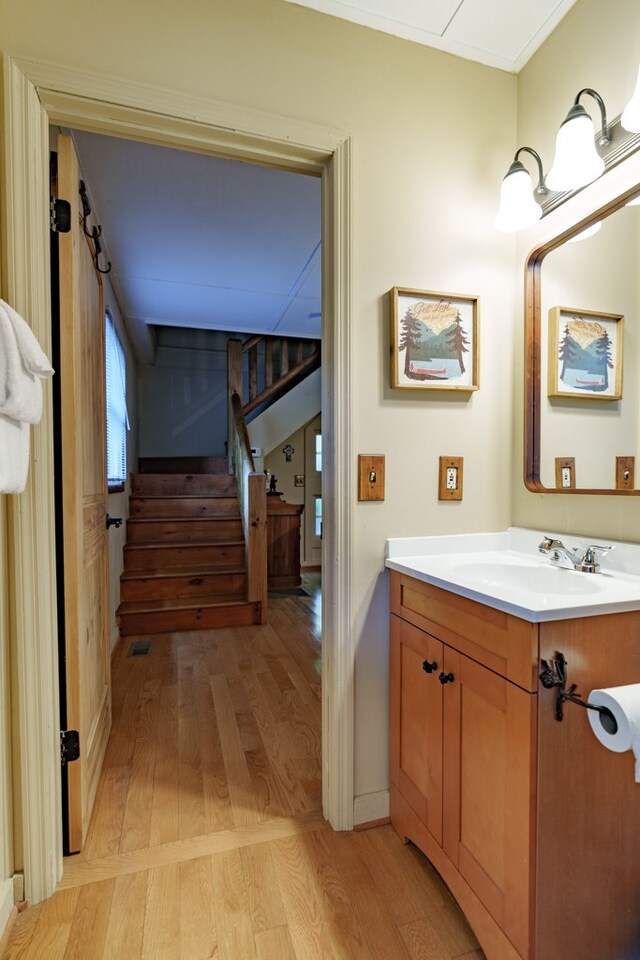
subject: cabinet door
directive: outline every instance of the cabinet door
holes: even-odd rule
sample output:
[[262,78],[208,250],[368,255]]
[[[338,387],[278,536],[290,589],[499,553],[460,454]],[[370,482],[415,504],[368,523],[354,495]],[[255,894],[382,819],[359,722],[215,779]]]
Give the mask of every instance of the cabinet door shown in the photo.
[[390,712],[390,778],[438,843],[442,844],[442,687],[438,679],[443,663],[443,643],[395,616],[391,616]]
[[443,847],[460,873],[506,934],[522,957],[528,957],[532,917],[531,908],[535,806],[533,800],[535,749],[535,711],[536,697],[446,646],[444,671],[455,678],[444,686],[444,806]]

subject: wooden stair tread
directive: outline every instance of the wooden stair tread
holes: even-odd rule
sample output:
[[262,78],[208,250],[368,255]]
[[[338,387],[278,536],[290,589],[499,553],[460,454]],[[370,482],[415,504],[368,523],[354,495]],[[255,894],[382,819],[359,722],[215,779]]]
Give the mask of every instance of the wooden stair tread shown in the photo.
[[154,501],[159,500],[179,501],[202,500],[218,501],[221,500],[232,500],[237,501],[237,495],[223,491],[209,492],[200,494],[196,493],[137,493],[131,494],[130,499],[135,501],[144,500]]
[[153,550],[164,549],[171,550],[187,548],[197,550],[203,547],[213,547],[244,546],[244,539],[239,539],[220,541],[204,541],[168,542],[164,541],[158,542],[125,543],[124,551],[133,550]]
[[223,455],[195,455],[197,456],[161,457],[139,457],[139,473],[145,474],[153,472],[161,472],[165,474],[179,474],[184,473],[212,475],[223,475],[228,474],[228,458]]
[[140,579],[159,579],[166,578],[171,579],[183,577],[216,576],[222,577],[231,574],[243,575],[246,571],[246,567],[236,567],[220,568],[209,565],[191,565],[187,567],[179,567],[168,569],[164,568],[160,569],[156,568],[125,570],[121,575],[121,580]]
[[162,478],[169,478],[173,481],[177,481],[182,480],[187,482],[194,478],[199,478],[206,477],[212,480],[223,481],[221,480],[235,481],[235,475],[227,473],[201,473],[191,472],[169,473],[155,472],[151,473],[143,472],[133,474],[134,479],[143,477],[143,481]]
[[173,523],[211,523],[213,524],[223,522],[236,521],[239,517],[222,515],[220,516],[185,516],[163,517],[128,517],[128,523],[143,525],[154,524]]
[[135,613],[164,612],[171,610],[199,609],[204,608],[243,606],[253,602],[232,596],[221,596],[213,595],[209,596],[148,600],[126,601],[121,602],[117,611],[118,616]]

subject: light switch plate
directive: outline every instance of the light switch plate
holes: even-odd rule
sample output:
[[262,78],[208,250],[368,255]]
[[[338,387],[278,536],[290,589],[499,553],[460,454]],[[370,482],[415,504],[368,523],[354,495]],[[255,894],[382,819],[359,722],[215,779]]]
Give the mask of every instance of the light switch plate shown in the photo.
[[571,457],[565,457],[563,458],[555,458],[555,485],[557,489],[574,489],[576,486],[575,469],[575,458]]
[[439,481],[438,500],[454,500],[458,501],[462,500],[463,482],[463,457],[439,457]]
[[358,501],[381,501],[385,499],[385,455],[358,455]]
[[626,490],[635,488],[635,458],[631,456],[616,457],[616,489]]

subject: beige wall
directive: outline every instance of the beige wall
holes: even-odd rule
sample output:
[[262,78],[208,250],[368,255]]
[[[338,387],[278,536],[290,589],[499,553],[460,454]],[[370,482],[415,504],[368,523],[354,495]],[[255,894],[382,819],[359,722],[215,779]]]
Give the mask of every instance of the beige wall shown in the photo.
[[[556,132],[578,91],[584,87],[593,87],[603,96],[610,119],[619,114],[630,97],[636,82],[639,54],[637,38],[640,33],[640,6],[633,0],[617,0],[615,7],[601,0],[579,0],[518,78],[518,144],[532,145],[540,152],[547,171],[552,161]],[[533,494],[526,491],[522,479],[522,420],[517,415],[514,419],[514,447],[516,451],[513,487],[513,519],[516,524],[535,528],[589,534],[598,537],[635,541],[640,539],[640,515],[637,498]],[[516,271],[520,277],[526,251],[525,239],[518,243]],[[516,398],[523,396],[520,364],[515,389]],[[584,104],[590,113],[591,98],[584,97]],[[517,316],[519,322],[523,309],[519,300]],[[521,340],[522,324],[518,322],[517,329]],[[518,343],[516,357],[521,356]]]
[[[126,541],[126,521],[129,508],[130,478],[126,483],[124,491],[108,494],[107,511],[111,517],[123,517],[123,525],[119,528],[112,526],[109,531],[109,581],[110,643],[113,650],[119,636],[115,616],[120,598],[120,577],[124,565],[123,548]],[[131,429],[128,434],[127,443],[127,467],[129,475],[136,470],[137,460],[137,365],[122,317],[120,309],[108,277],[104,276],[104,286],[105,307],[110,311],[126,355],[127,393],[127,404]]]
[[[191,0],[186,8],[144,0],[114,0],[101,24],[99,40],[87,44],[87,5],[79,0],[55,6],[44,0],[23,4],[0,0],[0,32],[3,48],[13,54],[62,62],[90,72],[104,73],[340,128],[352,137],[354,170],[353,271],[351,342],[353,402],[352,464],[360,453],[384,453],[387,458],[387,497],[384,503],[356,504],[354,489],[352,597],[356,643],[356,793],[362,795],[386,789],[388,781],[388,599],[383,560],[386,537],[500,528],[509,523],[512,467],[511,435],[514,285],[513,241],[494,233],[491,226],[501,177],[514,145],[516,79],[507,74],[276,0]],[[396,285],[480,296],[481,390],[473,395],[448,398],[421,393],[411,396],[390,390],[387,290]],[[437,457],[451,454],[465,457],[465,497],[461,504],[437,502]]]

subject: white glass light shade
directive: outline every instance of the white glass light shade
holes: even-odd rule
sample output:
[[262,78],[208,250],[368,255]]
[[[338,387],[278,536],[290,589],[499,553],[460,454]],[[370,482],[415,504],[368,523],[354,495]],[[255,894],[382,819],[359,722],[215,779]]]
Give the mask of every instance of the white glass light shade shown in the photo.
[[556,141],[556,150],[554,162],[546,180],[548,188],[555,191],[565,191],[577,189],[597,179],[604,171],[604,161],[597,152],[594,141],[595,133],[592,120],[582,107],[574,108],[559,129]]
[[620,122],[622,127],[626,130],[630,132],[636,133],[640,132],[640,67],[639,67],[636,87],[632,97],[622,113]]
[[494,221],[494,229],[503,232],[512,232],[529,227],[541,218],[542,212],[541,208],[534,198],[532,181],[529,174],[522,164],[518,163],[513,165],[501,183],[500,202],[499,210]]
[[576,242],[584,240],[598,233],[602,226],[602,222],[598,221],[576,235],[570,238],[568,242]]

